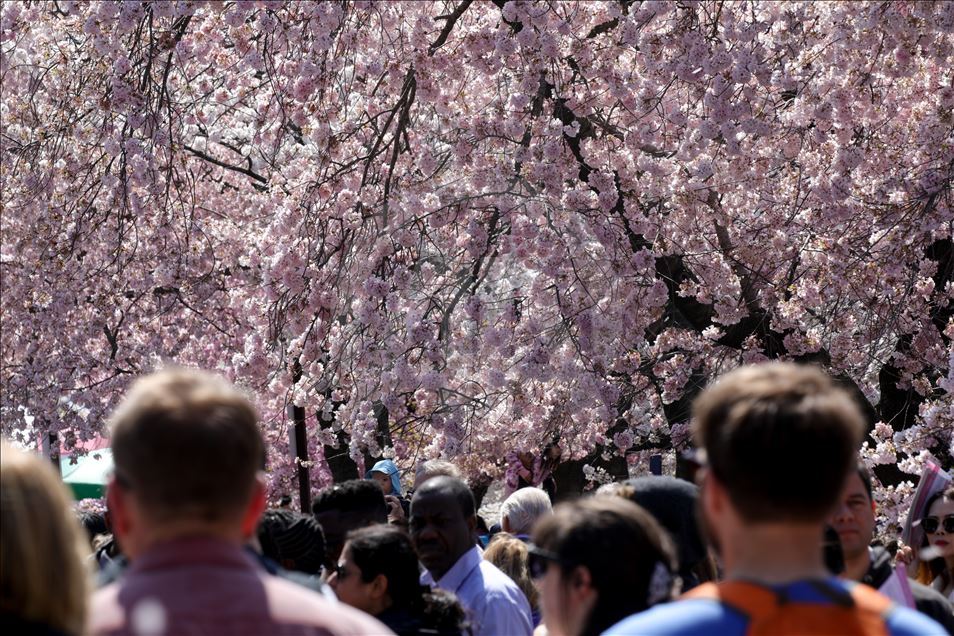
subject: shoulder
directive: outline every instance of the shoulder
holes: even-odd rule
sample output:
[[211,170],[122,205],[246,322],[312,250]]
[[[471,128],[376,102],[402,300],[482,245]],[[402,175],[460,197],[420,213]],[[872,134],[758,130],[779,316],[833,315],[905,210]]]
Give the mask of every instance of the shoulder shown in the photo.
[[124,611],[119,601],[119,583],[112,583],[95,591],[91,597],[88,616],[87,632],[93,634],[105,632],[117,629],[123,626],[125,620]]
[[391,634],[390,630],[377,620],[344,604],[335,602],[325,598],[318,593],[286,580],[266,574],[262,577],[265,584],[266,593],[274,622],[282,624],[306,625],[330,629],[333,633],[343,635],[366,635]]
[[856,605],[869,612],[877,613],[886,628],[886,633],[892,636],[914,636],[919,635],[926,636],[947,634],[947,630],[934,620],[919,612],[897,604],[874,589],[865,585],[840,581],[839,583],[849,591]]
[[877,547],[873,548],[869,548],[870,562],[869,567],[862,582],[876,589],[882,586],[893,573],[893,569],[891,565],[891,556],[882,548]]
[[522,599],[527,605],[529,609],[529,605],[519,587],[509,577],[493,564],[485,560],[481,560],[480,565],[480,571],[482,576],[485,593],[488,599],[510,598],[519,602]]
[[688,636],[703,633],[719,634],[721,636],[743,636],[747,626],[747,619],[722,603],[713,599],[687,599],[653,607],[646,611],[632,615],[608,629],[602,636],[642,636],[646,634],[652,634],[660,636]]
[[892,636],[943,636],[948,633],[941,624],[916,611],[903,607],[893,607],[886,617],[885,621],[888,628],[888,633]]
[[66,632],[45,623],[27,620],[9,613],[0,614],[0,627],[4,634],[12,633],[21,636],[69,636]]
[[118,582],[113,582],[100,587],[93,592],[91,599],[91,607],[96,608],[101,606],[105,607],[112,603],[117,603],[120,587]]
[[948,620],[945,624],[951,628],[952,633],[954,633],[954,607],[950,601],[941,593],[914,580],[909,580],[910,587],[916,606],[919,611],[928,615],[940,622],[939,617],[943,617]]
[[946,634],[947,630],[934,620],[917,611],[895,604],[876,590],[865,585],[840,581],[841,585],[848,589],[856,603],[859,603],[869,611],[878,612],[883,619],[888,633],[892,636],[911,636],[920,635],[927,636],[936,634],[941,635]]

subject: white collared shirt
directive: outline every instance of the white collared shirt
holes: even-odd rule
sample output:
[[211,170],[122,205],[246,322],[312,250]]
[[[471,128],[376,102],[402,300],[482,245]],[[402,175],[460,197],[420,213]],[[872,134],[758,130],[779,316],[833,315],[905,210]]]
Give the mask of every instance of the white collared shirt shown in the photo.
[[524,594],[510,578],[491,563],[482,559],[480,551],[475,546],[468,550],[436,583],[430,573],[425,571],[420,578],[422,584],[435,586],[455,594],[467,611],[471,622],[473,636],[531,636],[533,630],[529,603]]

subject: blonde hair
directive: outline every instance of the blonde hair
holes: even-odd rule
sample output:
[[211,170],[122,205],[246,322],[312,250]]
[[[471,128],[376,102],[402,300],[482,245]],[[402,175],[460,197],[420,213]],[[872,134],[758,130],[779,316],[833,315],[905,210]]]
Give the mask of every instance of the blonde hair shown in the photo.
[[527,546],[524,542],[510,534],[501,531],[493,537],[483,555],[485,559],[494,565],[514,581],[527,598],[532,608],[538,608],[539,593],[530,576],[528,566],[529,555]]
[[21,452],[4,441],[0,447],[0,502],[0,612],[12,614],[26,620],[41,623],[70,634],[79,634],[83,628],[87,612],[87,598],[90,591],[89,548],[78,520],[72,511],[70,494],[49,463],[36,456]]

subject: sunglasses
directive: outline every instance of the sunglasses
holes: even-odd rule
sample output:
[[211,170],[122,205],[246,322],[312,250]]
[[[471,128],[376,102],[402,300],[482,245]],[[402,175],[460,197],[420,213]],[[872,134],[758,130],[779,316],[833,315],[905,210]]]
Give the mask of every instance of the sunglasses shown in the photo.
[[548,568],[551,563],[567,565],[565,561],[557,554],[534,545],[530,544],[528,547],[528,570],[531,578],[536,580],[541,578],[545,575]]
[[943,518],[943,521],[935,517],[930,516],[922,519],[920,523],[923,530],[927,533],[932,534],[938,531],[939,527],[943,526],[944,532],[954,534],[954,515],[948,515]]
[[348,572],[345,567],[345,566],[341,564],[337,564],[332,571],[336,574],[339,581],[344,580],[348,576]]

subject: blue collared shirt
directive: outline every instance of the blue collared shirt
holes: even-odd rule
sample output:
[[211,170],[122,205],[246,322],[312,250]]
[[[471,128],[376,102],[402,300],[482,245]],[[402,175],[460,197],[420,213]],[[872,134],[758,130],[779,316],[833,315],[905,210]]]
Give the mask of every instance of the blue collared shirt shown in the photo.
[[476,545],[463,555],[440,580],[435,582],[429,571],[421,575],[421,584],[434,585],[456,595],[468,613],[472,626],[473,636],[531,636],[533,630],[529,603],[524,594],[509,577],[488,561],[483,560]]

